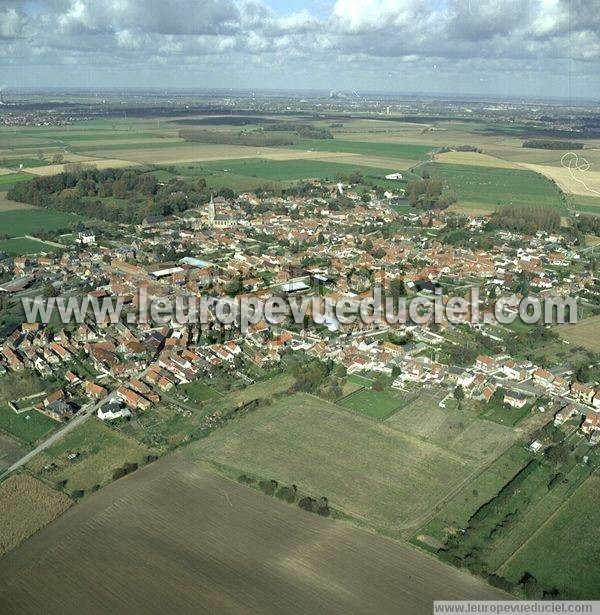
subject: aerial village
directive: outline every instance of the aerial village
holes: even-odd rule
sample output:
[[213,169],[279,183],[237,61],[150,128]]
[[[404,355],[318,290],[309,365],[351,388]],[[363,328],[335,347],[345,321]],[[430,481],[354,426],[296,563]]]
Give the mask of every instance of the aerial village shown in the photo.
[[[147,217],[142,224],[109,237],[91,227],[80,230],[74,243],[57,254],[10,258],[0,254],[0,295],[4,302],[16,302],[42,293],[46,296],[122,297],[127,308],[134,312],[140,287],[151,297],[194,295],[254,297],[317,295],[355,300],[369,296],[376,284],[399,296],[431,296],[439,288],[444,298],[465,294],[472,285],[480,288],[479,308],[484,315],[499,295],[529,295],[537,298],[579,296],[586,310],[597,302],[593,272],[584,265],[587,257],[568,234],[541,231],[529,236],[504,230],[489,230],[489,217],[459,215],[442,210],[415,211],[400,192],[360,194],[349,187],[314,182],[304,195],[278,196],[245,193],[231,199],[216,195],[207,205],[180,215]],[[32,407],[58,421],[69,421],[79,413],[94,413],[103,421],[127,420],[141,413],[151,413],[155,404],[169,402],[184,412],[191,412],[182,384],[225,376],[242,387],[255,381],[260,370],[277,369],[285,356],[298,353],[340,366],[344,374],[383,375],[394,390],[413,395],[426,388],[442,391],[438,406],[442,413],[448,399],[470,400],[552,417],[555,426],[571,421],[592,444],[600,441],[600,385],[578,378],[569,354],[575,351],[547,325],[502,325],[496,322],[370,325],[360,321],[346,327],[330,322],[274,325],[260,320],[243,333],[236,325],[131,323],[124,317],[119,323],[97,322],[86,316],[80,323],[14,323],[0,339],[0,373],[34,370],[44,379],[60,373],[56,386],[36,396],[13,400],[10,405],[16,413]],[[549,340],[565,350],[544,361],[534,360],[535,343]],[[535,440],[529,444],[534,453],[543,445]]]

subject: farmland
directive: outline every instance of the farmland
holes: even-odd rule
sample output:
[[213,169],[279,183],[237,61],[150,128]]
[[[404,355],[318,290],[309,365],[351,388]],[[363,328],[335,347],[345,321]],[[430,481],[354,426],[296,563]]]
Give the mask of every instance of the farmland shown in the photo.
[[280,160],[276,161],[257,158],[253,159],[218,161],[207,163],[203,166],[207,169],[214,172],[222,172],[260,178],[265,180],[284,181],[291,181],[306,178],[324,179],[335,180],[337,174],[346,176],[359,169],[367,177],[372,176],[382,178],[385,174],[392,173],[394,169],[381,169],[348,164],[341,164],[333,161],[301,160]]
[[56,246],[40,241],[38,241],[23,237],[4,240],[0,240],[0,252],[4,252],[7,254],[16,256],[34,254],[41,252],[52,252],[58,249]]
[[54,231],[68,228],[81,219],[77,215],[49,209],[34,208],[26,207],[22,209],[15,209],[8,211],[0,210],[0,229],[2,229],[2,234],[6,234],[9,238],[20,237],[26,235],[34,235],[38,232]]
[[[77,491],[89,492],[94,487],[103,485],[111,481],[115,470],[127,463],[136,463],[141,465],[152,451],[133,440],[111,429],[96,419],[91,419],[69,433],[62,439],[32,460],[28,465],[28,469],[42,478],[54,484],[61,484],[71,493]],[[69,453],[79,453],[75,460],[68,459]],[[50,471],[43,468],[48,464],[55,464]]]
[[600,485],[600,477],[594,476],[588,479],[566,504],[553,511],[551,515],[526,540],[515,554],[502,569],[510,580],[517,581],[527,572],[534,575],[545,587],[556,587],[564,597],[572,599],[600,599],[600,569],[598,565],[600,537],[600,514],[597,502],[597,496]]
[[567,324],[558,326],[556,330],[564,340],[576,347],[582,347],[593,352],[600,352],[600,340],[598,335],[598,331],[600,326],[600,316],[593,316],[580,321],[575,324]]
[[0,525],[0,557],[12,549],[24,540],[45,526],[69,508],[71,500],[65,495],[50,489],[37,480],[30,476],[21,474],[10,477],[0,484],[0,517],[3,521]]
[[465,207],[475,206],[488,208],[491,212],[504,204],[530,205],[541,205],[557,209],[562,212],[566,211],[558,189],[547,179],[532,171],[476,166],[434,163],[428,166],[431,176],[443,180],[451,191],[455,192],[458,198],[458,205]]
[[430,614],[433,599],[503,599],[505,594],[416,550],[332,520],[323,519],[225,479],[199,466],[172,457],[158,462],[115,483],[67,511],[61,518],[0,561],[0,611],[14,613],[71,612],[72,596],[77,594],[77,609],[90,613],[137,611],[168,612],[237,613],[250,610],[257,612],[397,613],[399,604],[413,615]]
[[[297,395],[280,400],[230,424],[207,438],[191,445],[186,451],[187,456],[213,461],[261,476],[299,485],[302,491],[327,495],[333,506],[356,519],[391,535],[402,536],[441,499],[476,470],[484,458],[477,458],[476,446],[471,441],[471,455],[456,453],[373,420],[307,395]],[[462,446],[469,447],[469,439],[481,440],[481,432],[466,435]],[[486,450],[487,457],[495,451]]]
[[425,145],[418,145],[402,143],[377,143],[365,141],[357,141],[328,139],[320,140],[303,140],[293,147],[299,149],[320,152],[339,152],[371,156],[406,159],[418,161],[427,159],[428,153],[432,151],[432,147]]

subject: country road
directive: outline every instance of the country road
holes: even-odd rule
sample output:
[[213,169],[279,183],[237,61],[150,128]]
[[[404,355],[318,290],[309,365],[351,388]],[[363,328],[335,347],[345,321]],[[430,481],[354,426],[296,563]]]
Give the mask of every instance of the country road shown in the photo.
[[[115,396],[116,389],[111,391],[103,398],[90,407],[83,406],[78,414],[61,428],[54,432],[45,440],[4,471],[0,476],[0,480],[2,480],[11,473],[29,462],[34,457],[41,452],[47,449],[62,438],[68,433],[86,421],[89,417],[94,415],[102,405]],[[136,377],[142,378],[147,374],[148,367]]]

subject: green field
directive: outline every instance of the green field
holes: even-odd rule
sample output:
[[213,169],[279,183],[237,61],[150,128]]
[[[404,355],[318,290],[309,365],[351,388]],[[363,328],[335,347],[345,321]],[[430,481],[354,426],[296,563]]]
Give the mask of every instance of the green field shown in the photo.
[[296,160],[280,160],[276,161],[257,158],[252,159],[226,160],[202,163],[202,167],[213,172],[223,172],[275,181],[290,181],[309,178],[329,180],[334,180],[338,174],[346,176],[358,170],[366,177],[382,178],[386,175],[395,171],[391,169],[384,169],[332,162],[300,159]]
[[42,252],[49,252],[56,251],[58,247],[49,244],[20,237],[22,238],[16,238],[4,240],[0,240],[0,252],[4,252],[10,255],[16,256],[34,254]]
[[[146,457],[152,450],[108,427],[96,418],[92,418],[70,432],[58,442],[31,460],[27,468],[45,480],[55,484],[67,481],[65,487],[70,492],[77,490],[89,491],[94,485],[103,485],[111,481],[114,470],[126,463],[143,463]],[[72,462],[67,459],[68,453],[79,452],[79,457]],[[54,462],[55,466],[53,470],[45,470],[44,466]]]
[[[17,183],[33,179],[33,176],[27,173],[11,173],[6,175],[0,175],[0,191],[6,191],[13,187]],[[1,229],[1,223],[0,226]]]
[[491,403],[482,415],[482,418],[504,425],[511,426],[513,427],[519,424],[523,419],[531,414],[531,404],[527,404],[522,408],[516,408],[506,405],[500,404],[496,405]]
[[427,525],[420,529],[419,534],[433,537],[438,540],[443,541],[447,534],[466,527],[468,520],[481,506],[493,498],[511,478],[518,473],[531,457],[524,447],[519,444],[515,444],[493,462],[487,469],[468,484],[453,498],[446,503],[443,507]]
[[29,209],[20,210],[0,211],[0,233],[8,235],[9,238],[18,237],[29,234],[34,235],[38,232],[43,232],[59,230],[69,228],[72,224],[82,220],[77,215],[49,209]]
[[5,404],[0,407],[0,429],[31,445],[55,427],[57,426],[57,422],[35,410],[26,411],[17,414]]
[[560,199],[558,188],[546,178],[532,171],[462,165],[442,164],[427,164],[431,177],[442,179],[446,184],[449,190],[456,194],[460,205],[476,205],[486,207],[493,210],[502,205],[512,204],[523,205],[541,205],[558,209],[562,213],[566,213],[566,207]]
[[183,389],[189,397],[191,401],[199,403],[220,396],[220,394],[213,388],[204,382],[196,381],[183,386]]
[[303,492],[328,496],[333,507],[389,535],[408,537],[441,499],[466,479],[480,466],[481,462],[444,449],[421,438],[412,437],[386,425],[347,411],[310,395],[298,394],[277,401],[228,424],[205,439],[191,445],[185,451],[185,455],[197,459],[205,459],[256,475],[298,485]]
[[437,149],[427,145],[419,145],[400,143],[392,143],[365,141],[357,141],[334,139],[313,139],[311,140],[303,140],[293,147],[295,149],[330,152],[340,152],[390,158],[396,158],[414,160],[426,160],[428,153]]
[[598,494],[600,490],[600,478],[592,475],[566,504],[555,511],[537,530],[532,533],[505,567],[505,574],[510,580],[517,581],[527,572],[534,575],[543,586],[558,589],[561,596],[570,599],[600,600],[600,508],[598,504]]
[[49,164],[49,162],[43,159],[33,158],[10,158],[6,159],[0,159],[0,167],[13,169],[17,169],[21,164],[25,168],[33,168],[38,167],[45,166]]
[[376,391],[368,389],[364,389],[352,394],[341,401],[339,405],[370,417],[383,420],[390,416],[401,406],[402,402],[389,391]]

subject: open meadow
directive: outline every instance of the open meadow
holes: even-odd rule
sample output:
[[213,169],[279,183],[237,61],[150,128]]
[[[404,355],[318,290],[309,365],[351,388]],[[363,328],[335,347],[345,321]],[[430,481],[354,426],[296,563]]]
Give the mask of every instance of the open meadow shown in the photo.
[[[487,423],[483,423],[482,430],[466,436],[462,446],[468,448],[470,454],[441,447],[423,437],[413,435],[308,395],[298,394],[274,402],[232,422],[208,437],[187,447],[184,454],[189,458],[207,460],[264,478],[270,478],[297,485],[304,492],[328,497],[332,506],[359,521],[393,536],[404,536],[445,497],[470,477],[495,454],[500,454],[506,446],[506,436],[490,439],[484,454],[475,443],[481,439]],[[494,433],[506,429],[492,425]],[[492,440],[497,450],[493,451]]]
[[327,613],[345,615],[372,612],[384,614],[398,613],[399,604],[410,615],[429,615],[434,599],[507,599],[506,594],[461,571],[452,568],[415,549],[329,519],[323,519],[214,474],[198,464],[186,463],[177,455],[159,461],[111,485],[68,510],[60,519],[0,560],[0,611],[14,614],[138,612],[221,613]]
[[34,208],[26,206],[23,208],[15,208],[8,210],[4,210],[0,209],[0,225],[1,233],[6,235],[10,238],[19,237],[26,235],[34,235],[39,232],[54,231],[68,228],[75,223],[82,219],[75,214],[68,213],[51,209]]
[[565,598],[573,599],[600,600],[600,568],[598,564],[600,557],[600,510],[598,506],[598,493],[600,489],[600,477],[592,476],[582,486],[565,504],[550,511],[550,515],[530,534],[504,566],[502,570],[509,579],[516,581],[526,573],[532,574],[546,587],[556,588]]
[[575,347],[582,347],[593,352],[600,352],[600,336],[597,334],[600,329],[600,316],[592,316],[579,321],[575,324],[566,324],[557,326],[556,330],[562,338]]

